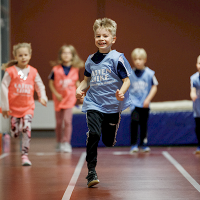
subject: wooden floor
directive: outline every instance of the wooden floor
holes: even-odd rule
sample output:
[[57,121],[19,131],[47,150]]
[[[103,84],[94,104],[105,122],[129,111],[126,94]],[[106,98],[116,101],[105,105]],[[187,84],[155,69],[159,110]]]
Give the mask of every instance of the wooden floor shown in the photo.
[[11,150],[10,154],[2,154],[0,157],[0,200],[65,200],[69,199],[74,200],[163,200],[200,200],[200,155],[193,154],[195,147],[151,147],[151,153],[137,153],[130,156],[128,147],[98,148],[98,162],[97,171],[100,182],[95,188],[87,188],[86,181],[87,169],[85,159],[85,148],[73,148],[73,154],[63,153],[55,153],[54,149],[55,145],[55,138],[33,138],[31,141],[31,147],[29,157],[32,163],[32,167],[22,167],[21,162],[19,148],[19,139],[12,139]]

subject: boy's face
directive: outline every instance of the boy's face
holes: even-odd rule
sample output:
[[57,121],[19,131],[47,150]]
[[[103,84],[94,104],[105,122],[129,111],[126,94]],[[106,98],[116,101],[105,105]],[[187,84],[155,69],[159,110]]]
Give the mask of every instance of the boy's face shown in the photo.
[[133,63],[136,69],[137,69],[141,70],[145,68],[146,59],[140,56],[134,56],[136,57],[132,58]]
[[112,34],[107,29],[103,28],[98,28],[95,33],[95,44],[99,50],[100,53],[107,53],[111,51],[112,44],[114,44],[116,40],[116,37],[112,36]]
[[199,73],[200,73],[200,57],[199,59],[198,57],[196,66]]

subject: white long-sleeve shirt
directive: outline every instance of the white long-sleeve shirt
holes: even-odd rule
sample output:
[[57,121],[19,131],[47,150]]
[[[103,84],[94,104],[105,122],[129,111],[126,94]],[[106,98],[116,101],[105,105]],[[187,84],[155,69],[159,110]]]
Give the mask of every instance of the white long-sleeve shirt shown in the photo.
[[[8,88],[10,84],[11,80],[11,78],[7,71],[6,71],[2,80],[1,87],[1,103],[2,111],[9,111],[8,91]],[[39,98],[40,99],[44,99],[47,103],[48,99],[46,95],[45,87],[41,78],[39,74],[38,72],[35,78],[35,89]],[[16,66],[15,67],[19,73],[20,69],[24,75],[25,76],[27,77],[29,73],[30,69],[30,67],[29,67],[22,69]]]

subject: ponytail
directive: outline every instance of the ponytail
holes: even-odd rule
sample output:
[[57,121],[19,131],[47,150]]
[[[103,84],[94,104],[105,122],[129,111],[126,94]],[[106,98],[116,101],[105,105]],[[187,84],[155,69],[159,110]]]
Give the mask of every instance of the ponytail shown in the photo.
[[19,62],[15,60],[12,60],[7,63],[2,64],[1,68],[3,68],[1,69],[5,71],[7,68],[17,64]]

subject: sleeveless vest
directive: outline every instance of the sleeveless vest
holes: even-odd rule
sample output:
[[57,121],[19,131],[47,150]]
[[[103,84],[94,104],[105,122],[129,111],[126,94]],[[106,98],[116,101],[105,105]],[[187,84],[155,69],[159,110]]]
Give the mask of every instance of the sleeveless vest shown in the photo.
[[75,97],[76,89],[76,81],[79,80],[79,69],[77,68],[71,67],[70,71],[69,71],[68,75],[65,75],[63,67],[60,65],[53,67],[54,77],[54,86],[57,92],[61,94],[63,98],[62,101],[58,101],[55,95],[53,94],[52,93],[54,103],[54,107],[56,111],[60,111],[62,109],[73,108],[76,103],[76,95]]
[[6,70],[11,78],[11,81],[8,90],[9,107],[11,112],[10,115],[14,116],[15,117],[20,118],[28,114],[34,115],[35,104],[34,101],[34,88],[35,78],[37,74],[38,73],[36,69],[29,65],[30,70],[28,76],[26,80],[21,79],[16,68],[12,66],[6,69]]

